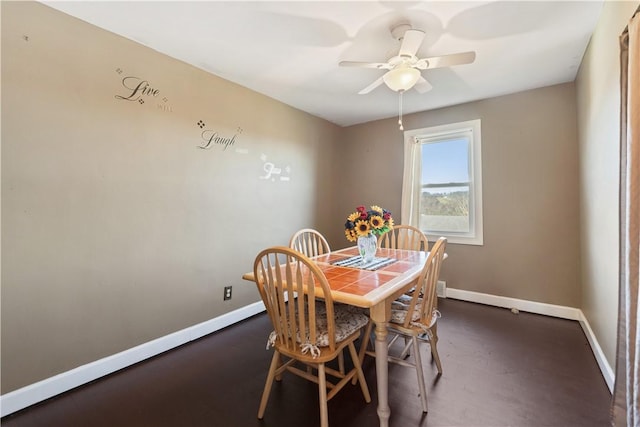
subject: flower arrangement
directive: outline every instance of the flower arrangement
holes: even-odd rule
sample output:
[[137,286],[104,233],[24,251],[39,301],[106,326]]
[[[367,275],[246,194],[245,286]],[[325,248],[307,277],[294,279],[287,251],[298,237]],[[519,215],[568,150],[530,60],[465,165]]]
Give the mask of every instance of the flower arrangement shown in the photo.
[[363,206],[358,206],[354,212],[348,216],[345,225],[345,236],[350,242],[355,242],[359,236],[366,236],[372,233],[379,236],[393,228],[393,219],[390,212],[378,206],[373,206],[368,210]]

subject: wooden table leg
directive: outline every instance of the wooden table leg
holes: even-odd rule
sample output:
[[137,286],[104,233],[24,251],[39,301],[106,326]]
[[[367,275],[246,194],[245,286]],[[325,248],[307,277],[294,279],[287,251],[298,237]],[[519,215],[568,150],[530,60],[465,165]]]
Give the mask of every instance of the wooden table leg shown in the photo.
[[388,359],[387,336],[387,320],[385,304],[381,303],[371,308],[371,317],[375,324],[375,332],[376,338],[375,342],[377,387],[378,395],[378,405],[377,412],[379,416],[380,423],[380,427],[389,427],[390,410],[388,402]]

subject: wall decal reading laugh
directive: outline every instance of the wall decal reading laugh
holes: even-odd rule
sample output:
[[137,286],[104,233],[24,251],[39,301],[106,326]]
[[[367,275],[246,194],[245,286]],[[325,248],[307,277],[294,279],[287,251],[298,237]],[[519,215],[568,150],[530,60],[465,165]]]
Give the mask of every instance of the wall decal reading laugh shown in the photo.
[[206,125],[201,119],[196,125],[202,130],[201,134],[202,144],[196,147],[203,149],[211,149],[215,145],[219,145],[224,146],[223,152],[230,146],[235,144],[237,136],[243,132],[242,128],[238,127],[235,134],[231,136],[225,136],[216,131],[208,129],[205,129]]

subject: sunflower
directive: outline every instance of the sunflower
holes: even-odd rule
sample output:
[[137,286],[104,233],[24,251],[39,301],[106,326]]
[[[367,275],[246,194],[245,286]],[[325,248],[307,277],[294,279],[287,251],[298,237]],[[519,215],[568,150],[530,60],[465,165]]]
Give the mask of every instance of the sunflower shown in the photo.
[[348,215],[345,225],[345,235],[347,239],[352,242],[356,241],[359,237],[374,234],[379,236],[392,229],[394,224],[391,212],[376,205],[370,206],[369,211],[362,205],[356,207],[356,211]]
[[354,222],[361,217],[359,212],[355,212],[351,214],[350,214],[347,219],[349,221]]
[[372,206],[371,205],[371,210],[377,212],[375,213],[380,213],[378,214],[383,215],[384,211],[383,208],[380,207],[376,205]]
[[353,229],[346,229],[345,231],[345,235],[348,241],[349,240],[351,242],[355,242],[357,239],[357,235],[355,229],[355,228]]
[[371,231],[370,225],[368,221],[362,220],[360,220],[356,222],[356,227],[355,229],[358,236],[367,236]]
[[385,223],[383,219],[380,215],[375,215],[371,216],[370,221],[371,226],[374,230],[378,230],[384,227]]

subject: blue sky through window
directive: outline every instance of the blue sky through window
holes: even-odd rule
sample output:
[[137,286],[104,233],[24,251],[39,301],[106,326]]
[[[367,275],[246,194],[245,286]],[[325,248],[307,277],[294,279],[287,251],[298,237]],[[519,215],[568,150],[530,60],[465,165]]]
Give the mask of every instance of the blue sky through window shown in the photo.
[[468,155],[468,140],[464,138],[448,140],[422,144],[422,184],[430,183],[469,182]]

